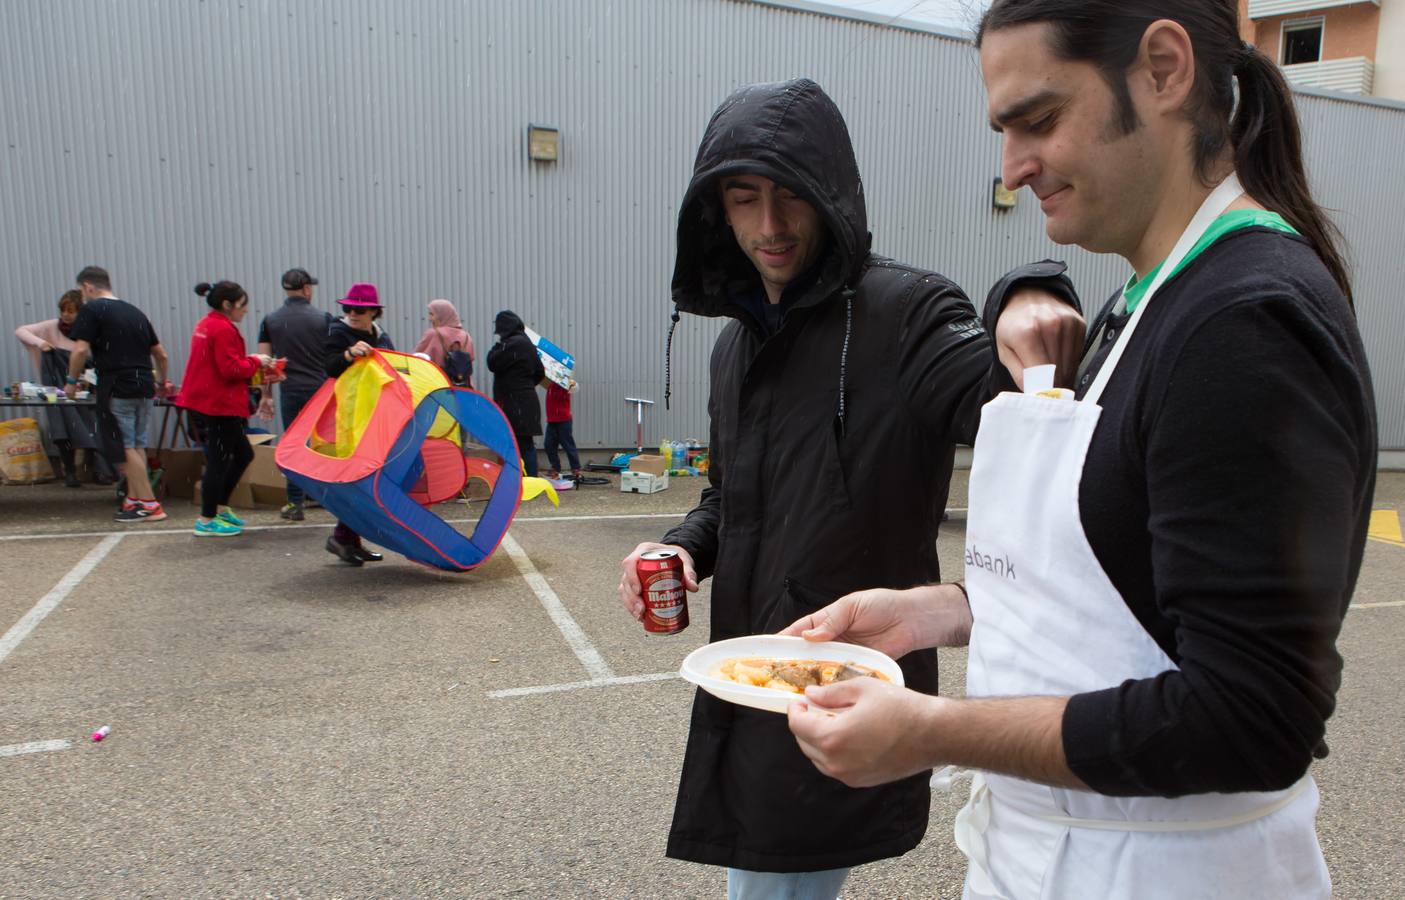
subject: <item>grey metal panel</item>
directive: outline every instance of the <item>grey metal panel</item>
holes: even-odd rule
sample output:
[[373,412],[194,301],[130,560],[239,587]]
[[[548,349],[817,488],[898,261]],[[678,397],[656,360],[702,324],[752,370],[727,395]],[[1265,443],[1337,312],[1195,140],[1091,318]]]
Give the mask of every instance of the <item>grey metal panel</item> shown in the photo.
[[[384,322],[399,348],[413,347],[431,297],[453,299],[478,345],[482,379],[494,312],[509,307],[577,356],[582,389],[576,400],[576,435],[581,446],[622,446],[633,442],[633,416],[624,396],[653,398],[645,439],[706,437],[707,360],[721,323],[687,317],[674,340],[674,409],[663,410],[664,353],[676,212],[703,127],[716,104],[737,84],[809,74],[830,90],[848,119],[867,187],[876,251],[943,271],[980,301],[991,282],[1014,263],[1049,256],[1067,259],[1084,294],[1099,301],[1126,275],[1121,261],[1051,244],[1028,194],[1010,213],[991,210],[990,188],[999,171],[999,141],[987,128],[975,54],[969,43],[940,34],[827,15],[822,4],[764,4],[723,0],[251,0],[194,4],[177,0],[11,0],[0,5],[0,237],[8,263],[0,269],[0,328],[45,318],[80,266],[95,262],[111,269],[119,292],[148,310],[181,375],[190,331],[205,309],[190,287],[210,277],[231,277],[249,288],[254,309],[243,330],[252,348],[258,318],[282,301],[277,278],[290,265],[304,265],[322,279],[318,302],[325,307],[355,280],[374,280],[389,306]],[[1345,161],[1353,145],[1327,137],[1314,159],[1341,181],[1323,187],[1361,217],[1362,308],[1384,308],[1384,286],[1401,230],[1379,185]],[[1346,106],[1325,127],[1329,137],[1368,128],[1398,147],[1405,118],[1396,110]],[[555,165],[526,160],[527,124],[559,127],[563,154]],[[1372,349],[1378,369],[1398,365],[1381,357],[1403,327],[1381,312]],[[18,342],[0,338],[0,375],[11,378],[29,365]],[[1395,405],[1382,432],[1405,447],[1405,414]]]
[[1377,404],[1382,449],[1405,449],[1405,309],[1401,306],[1402,254],[1405,238],[1400,212],[1405,206],[1405,175],[1397,150],[1405,140],[1405,111],[1377,105],[1363,105],[1341,97],[1297,94],[1304,135],[1304,151],[1315,197],[1342,231],[1349,254],[1358,323],[1370,363]]

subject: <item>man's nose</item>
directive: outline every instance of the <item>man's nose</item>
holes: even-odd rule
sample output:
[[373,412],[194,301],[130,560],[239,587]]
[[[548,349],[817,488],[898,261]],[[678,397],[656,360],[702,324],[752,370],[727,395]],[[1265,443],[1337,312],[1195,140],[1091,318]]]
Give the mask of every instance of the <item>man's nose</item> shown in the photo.
[[1029,147],[1022,142],[1011,138],[1007,135],[1002,142],[1002,179],[1006,188],[1013,191],[1025,185],[1038,174],[1039,168],[1037,159]]
[[771,196],[763,199],[762,204],[763,216],[761,233],[768,236],[784,234],[787,230],[788,225],[784,205],[778,197]]

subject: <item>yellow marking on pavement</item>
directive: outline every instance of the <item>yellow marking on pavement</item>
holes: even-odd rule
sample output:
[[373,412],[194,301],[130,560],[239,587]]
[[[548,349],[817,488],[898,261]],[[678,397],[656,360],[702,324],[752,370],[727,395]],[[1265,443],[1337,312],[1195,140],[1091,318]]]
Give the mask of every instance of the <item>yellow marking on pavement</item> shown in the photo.
[[1372,510],[1368,527],[1368,537],[1372,539],[1397,546],[1405,546],[1405,536],[1403,538],[1399,511],[1391,509]]

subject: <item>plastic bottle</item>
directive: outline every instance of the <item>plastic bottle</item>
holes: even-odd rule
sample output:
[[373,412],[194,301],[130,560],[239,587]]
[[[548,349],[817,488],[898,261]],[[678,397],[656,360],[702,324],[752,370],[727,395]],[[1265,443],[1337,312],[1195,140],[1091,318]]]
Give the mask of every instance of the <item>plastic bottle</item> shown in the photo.
[[671,466],[676,469],[682,469],[686,464],[686,444],[679,442],[675,442],[672,446],[672,459]]
[[660,442],[659,454],[663,459],[665,468],[672,468],[672,445],[669,439],[665,438]]

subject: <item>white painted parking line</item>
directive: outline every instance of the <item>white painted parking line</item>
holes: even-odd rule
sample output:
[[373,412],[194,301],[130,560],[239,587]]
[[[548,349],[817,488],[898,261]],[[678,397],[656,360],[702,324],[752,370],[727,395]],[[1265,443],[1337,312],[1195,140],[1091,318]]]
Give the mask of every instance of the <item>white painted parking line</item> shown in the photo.
[[73,746],[71,741],[65,740],[49,740],[4,746],[0,746],[0,757],[5,757],[69,749]]
[[614,674],[575,620],[521,547],[509,532],[502,540],[502,546],[516,566],[593,680],[614,678]]
[[1349,609],[1365,609],[1395,607],[1405,607],[1405,601],[1385,601],[1383,602],[1373,602],[1354,604],[1350,605]]
[[487,696],[494,699],[580,690],[607,686],[633,684],[676,679],[681,677],[677,672],[672,673],[661,673],[594,679],[587,681],[500,690],[489,692]]
[[37,602],[35,606],[0,638],[0,663],[33,631],[40,622],[68,596],[123,538],[124,534],[114,534],[106,537],[63,577],[58,584]]
[[[192,528],[182,527],[176,528],[166,527],[134,526],[132,530],[114,531],[66,532],[0,535],[0,541],[53,540],[104,536],[118,534],[125,536],[192,534]],[[543,522],[569,522],[663,518],[678,519],[685,517],[686,512],[668,513],[615,514],[605,515],[549,516],[515,517],[512,524]],[[303,529],[329,529],[334,527],[335,522],[322,523],[247,525],[243,531],[289,531]],[[448,524],[471,524],[479,520],[469,518],[444,519]]]

